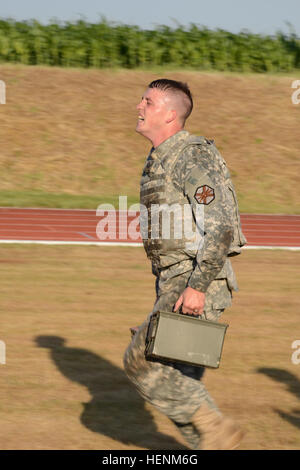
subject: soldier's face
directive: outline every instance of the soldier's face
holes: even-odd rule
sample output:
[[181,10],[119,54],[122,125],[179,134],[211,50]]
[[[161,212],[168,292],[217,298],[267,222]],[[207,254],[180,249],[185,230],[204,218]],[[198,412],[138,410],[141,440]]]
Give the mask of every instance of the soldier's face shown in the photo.
[[170,115],[170,97],[164,92],[156,88],[148,88],[146,91],[137,107],[139,113],[136,131],[151,140],[164,130]]

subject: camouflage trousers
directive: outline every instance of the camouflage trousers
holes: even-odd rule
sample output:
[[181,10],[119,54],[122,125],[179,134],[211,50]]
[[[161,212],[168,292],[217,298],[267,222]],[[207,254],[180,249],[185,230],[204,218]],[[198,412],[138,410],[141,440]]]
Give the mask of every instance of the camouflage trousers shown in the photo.
[[[124,355],[124,368],[128,377],[136,387],[141,396],[173,421],[192,448],[196,448],[201,437],[191,423],[191,418],[204,401],[212,408],[217,410],[217,407],[201,380],[203,376],[205,368],[200,366],[195,366],[167,361],[147,361],[144,354],[146,336],[150,315],[139,328],[133,337]],[[159,310],[172,311],[175,303],[187,285],[191,273],[190,271],[177,275],[178,269],[170,268],[162,271],[157,278],[157,297],[152,313]],[[204,312],[207,319],[217,321],[225,308],[231,304],[231,294],[225,279],[212,281],[206,294]]]

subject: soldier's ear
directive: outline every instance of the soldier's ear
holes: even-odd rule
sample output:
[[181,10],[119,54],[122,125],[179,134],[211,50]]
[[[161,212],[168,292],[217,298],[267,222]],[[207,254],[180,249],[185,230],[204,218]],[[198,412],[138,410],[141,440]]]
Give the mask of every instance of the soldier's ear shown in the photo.
[[166,119],[166,123],[168,123],[168,124],[176,120],[177,118],[177,114],[176,110],[172,109],[170,110],[169,111]]

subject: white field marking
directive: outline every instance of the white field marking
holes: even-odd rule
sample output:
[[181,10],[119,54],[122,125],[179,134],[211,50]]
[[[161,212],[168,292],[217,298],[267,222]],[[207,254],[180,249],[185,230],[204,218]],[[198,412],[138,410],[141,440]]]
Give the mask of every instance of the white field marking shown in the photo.
[[26,244],[33,244],[56,245],[89,245],[110,246],[143,246],[143,244],[141,243],[129,242],[103,242],[75,241],[58,241],[36,240],[1,240],[0,238],[0,243],[4,243],[11,244],[15,243]]
[[[0,243],[13,244],[33,244],[56,245],[81,245],[85,246],[87,245],[110,246],[117,246],[138,247],[142,247],[143,245],[142,243],[134,242],[105,242],[73,241],[58,241],[36,240],[10,240],[0,239]],[[266,246],[253,245],[249,246],[242,247],[242,250],[249,249],[274,250],[281,250],[300,251],[300,246],[293,247],[285,246]]]

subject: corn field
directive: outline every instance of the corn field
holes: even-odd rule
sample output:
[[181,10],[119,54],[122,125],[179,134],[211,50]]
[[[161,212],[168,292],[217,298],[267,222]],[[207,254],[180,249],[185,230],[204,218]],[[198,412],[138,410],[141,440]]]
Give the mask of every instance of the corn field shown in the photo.
[[244,31],[234,34],[221,29],[212,30],[192,24],[187,28],[178,25],[174,28],[166,26],[160,26],[153,30],[143,30],[136,26],[110,23],[104,19],[95,24],[80,20],[74,23],[68,22],[64,23],[54,22],[44,25],[35,20],[18,22],[18,21],[0,19],[0,63],[8,62],[32,65],[41,65],[71,67],[84,67],[105,68],[110,67],[133,68],[148,68],[168,65],[174,67],[208,70],[244,72],[286,72],[300,68],[300,39],[292,32],[285,34],[279,32],[273,36],[265,36]]

